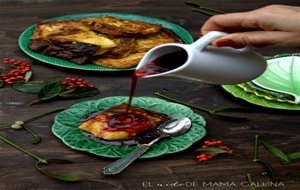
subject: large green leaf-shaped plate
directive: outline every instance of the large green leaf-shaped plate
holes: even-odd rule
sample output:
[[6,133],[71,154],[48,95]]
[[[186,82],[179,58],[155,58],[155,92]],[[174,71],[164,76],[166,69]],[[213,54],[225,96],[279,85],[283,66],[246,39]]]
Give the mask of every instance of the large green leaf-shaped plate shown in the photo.
[[[88,152],[100,156],[104,157],[117,158],[122,157],[135,149],[136,146],[120,146],[105,144],[93,140],[82,134],[79,128],[80,121],[92,113],[101,110],[117,105],[128,102],[128,97],[120,96],[113,97],[109,97],[97,100],[93,100],[79,103],[56,115],[52,128],[52,132],[68,146],[76,150]],[[192,125],[191,129],[182,135],[158,142],[159,143],[153,145],[150,150],[145,153],[141,158],[150,158],[173,153],[185,150],[197,141],[198,141],[204,137],[206,133],[205,127],[206,123],[203,117],[194,113],[191,109],[185,106],[150,97],[137,97],[133,99],[132,104],[134,106],[161,112],[172,116],[173,118],[188,117],[192,120]]]
[[252,81],[256,85],[271,91],[289,94],[295,97],[294,103],[300,104],[300,54],[296,54],[286,55],[286,54],[271,58],[267,60],[268,66],[265,72],[259,77]]
[[[20,36],[19,39],[19,47],[28,55],[33,58],[46,63],[57,66],[68,68],[84,70],[95,71],[113,71],[134,70],[135,67],[124,69],[120,69],[102,66],[96,65],[91,63],[89,64],[79,65],[59,58],[48,56],[34,52],[28,46],[30,43],[30,38],[32,35],[35,28],[35,25],[28,27]],[[148,16],[132,14],[120,13],[105,13],[96,13],[78,14],[68,15],[52,18],[44,21],[57,20],[72,20],[70,19],[77,20],[83,18],[95,17],[108,16],[113,16],[121,18],[130,20],[134,20],[151,23],[157,24],[161,24],[165,28],[170,29],[176,35],[185,43],[189,44],[193,42],[193,39],[189,32],[180,26],[162,19],[160,19]]]

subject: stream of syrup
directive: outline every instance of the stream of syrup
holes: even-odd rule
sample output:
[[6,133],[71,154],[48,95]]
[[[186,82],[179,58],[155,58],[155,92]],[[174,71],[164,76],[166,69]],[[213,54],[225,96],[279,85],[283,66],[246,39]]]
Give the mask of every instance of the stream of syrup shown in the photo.
[[[151,61],[140,68],[133,73],[132,78],[131,88],[128,102],[126,112],[124,112],[112,115],[109,120],[109,126],[113,129],[117,129],[127,131],[125,130],[130,130],[130,133],[138,133],[143,130],[143,126],[148,119],[147,117],[136,112],[134,108],[131,108],[132,99],[135,93],[138,79],[147,76],[165,72],[169,71],[173,69],[177,68],[185,63],[187,59],[187,53],[184,51],[175,52],[161,56]],[[161,116],[165,114],[161,114]]]
[[[108,121],[109,128],[106,130],[115,131],[126,131],[131,137],[134,134],[138,134],[135,138],[126,140],[108,141],[94,137],[94,139],[98,141],[106,144],[123,145],[132,145],[148,143],[159,136],[156,130],[150,128],[146,129],[145,127],[149,127],[149,121],[151,127],[151,121],[144,115],[140,113],[133,107],[131,107],[132,100],[135,93],[138,79],[147,76],[165,72],[169,71],[173,69],[177,68],[185,63],[187,59],[187,53],[184,51],[179,51],[173,53],[167,54],[157,58],[151,61],[140,68],[133,73],[132,78],[131,88],[129,96],[129,100],[123,112],[116,113],[109,116]],[[162,123],[172,118],[167,115],[157,112],[151,112],[146,115],[150,115],[155,118],[160,118]],[[99,114],[100,113],[95,113],[85,120],[87,120]],[[93,135],[83,132],[86,136],[93,137]]]

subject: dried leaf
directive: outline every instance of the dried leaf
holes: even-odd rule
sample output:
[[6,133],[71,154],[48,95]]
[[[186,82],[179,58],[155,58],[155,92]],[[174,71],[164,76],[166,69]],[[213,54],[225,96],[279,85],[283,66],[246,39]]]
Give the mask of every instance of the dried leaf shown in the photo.
[[32,71],[27,71],[25,75],[25,82],[28,82],[30,79],[32,75]]

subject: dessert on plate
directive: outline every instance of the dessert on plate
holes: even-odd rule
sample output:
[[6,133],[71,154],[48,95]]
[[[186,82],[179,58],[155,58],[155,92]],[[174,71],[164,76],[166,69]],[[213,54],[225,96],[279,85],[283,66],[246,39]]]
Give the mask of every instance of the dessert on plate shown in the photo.
[[142,108],[135,107],[129,106],[125,103],[110,108],[105,110],[94,113],[87,118],[83,120],[79,127],[84,132],[92,134],[94,137],[108,141],[127,140],[134,138],[139,135],[144,134],[156,128],[161,124],[173,118],[165,114],[158,112]]

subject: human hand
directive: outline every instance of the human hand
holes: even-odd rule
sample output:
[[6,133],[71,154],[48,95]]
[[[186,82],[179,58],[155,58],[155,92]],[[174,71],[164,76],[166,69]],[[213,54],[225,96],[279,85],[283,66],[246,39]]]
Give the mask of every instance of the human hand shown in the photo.
[[213,16],[202,26],[201,31],[203,35],[211,31],[222,31],[230,33],[212,42],[212,45],[217,46],[229,46],[239,48],[249,44],[253,45],[257,47],[262,47],[270,45],[300,45],[300,7],[296,7],[281,5],[271,5],[262,8],[247,12],[231,13]]

